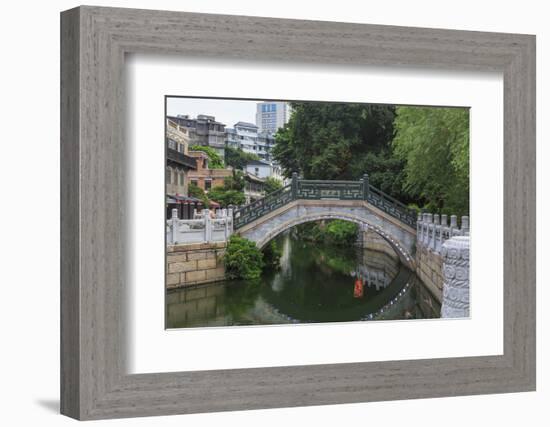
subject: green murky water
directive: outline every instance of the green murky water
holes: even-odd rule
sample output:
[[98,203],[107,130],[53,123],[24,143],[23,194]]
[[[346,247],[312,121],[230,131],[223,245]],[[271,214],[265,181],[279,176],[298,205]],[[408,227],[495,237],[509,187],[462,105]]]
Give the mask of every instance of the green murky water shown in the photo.
[[171,328],[253,325],[371,320],[388,320],[438,317],[439,307],[416,275],[394,258],[384,253],[351,247],[344,248],[301,241],[291,233],[279,237],[277,243],[283,250],[279,269],[264,272],[260,279],[252,281],[225,281],[167,292],[166,327]]

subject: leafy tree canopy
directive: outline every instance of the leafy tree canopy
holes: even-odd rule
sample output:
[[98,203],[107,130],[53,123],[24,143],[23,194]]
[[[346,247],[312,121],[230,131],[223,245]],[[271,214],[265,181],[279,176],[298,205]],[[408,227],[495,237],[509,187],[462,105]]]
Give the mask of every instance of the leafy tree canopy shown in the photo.
[[233,190],[228,190],[221,186],[216,186],[209,191],[208,194],[209,199],[217,202],[226,207],[230,205],[242,205],[245,201],[245,197],[243,191]]
[[347,180],[358,180],[367,172],[371,184],[406,204],[423,208],[435,212],[461,215],[469,213],[469,114],[467,108],[399,107],[359,104],[294,102],[289,122],[277,132],[273,155],[283,168],[284,173],[288,178],[295,171],[306,179]]
[[424,201],[423,207],[430,211],[450,214],[467,215],[469,210],[469,111],[464,108],[397,107],[396,111],[395,128],[396,134],[393,142],[394,154],[405,162],[403,188],[411,197]]
[[242,171],[238,170],[233,170],[232,176],[226,177],[224,180],[224,189],[228,190],[232,190],[243,191],[245,186],[244,175]]
[[248,162],[261,159],[255,154],[245,152],[241,149],[238,149],[230,147],[225,147],[225,163],[227,166],[231,166],[236,169],[243,170]]
[[389,150],[393,133],[394,107],[362,104],[295,102],[292,106],[292,114],[288,123],[276,133],[276,144],[272,153],[282,166],[287,177],[295,171],[300,173],[305,179],[358,179],[365,173],[370,173],[374,166],[368,160],[369,153],[378,153]]
[[189,183],[188,188],[188,194],[190,197],[194,197],[201,200],[206,209],[209,207],[209,201],[207,196],[204,190],[196,185],[192,183]]
[[232,176],[226,177],[223,186],[217,186],[211,189],[208,193],[208,198],[217,202],[225,207],[231,205],[241,205],[245,203],[245,198],[243,190],[245,185],[244,176],[242,171],[234,170]]
[[264,190],[266,195],[278,190],[282,188],[282,184],[280,181],[273,177],[267,177],[265,181],[264,186]]
[[208,164],[210,169],[223,169],[224,165],[223,161],[220,156],[212,147],[195,145],[189,147],[189,150],[194,151],[199,151],[203,152],[207,154],[209,158]]

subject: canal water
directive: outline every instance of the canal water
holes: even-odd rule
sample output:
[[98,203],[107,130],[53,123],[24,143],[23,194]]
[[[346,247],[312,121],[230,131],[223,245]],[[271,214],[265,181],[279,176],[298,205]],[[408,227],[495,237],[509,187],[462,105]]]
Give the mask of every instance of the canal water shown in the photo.
[[298,323],[409,319],[439,317],[439,306],[416,275],[393,257],[385,253],[354,247],[338,247],[303,241],[291,232],[279,237],[276,242],[282,251],[279,269],[268,270],[257,280],[231,280],[170,291],[166,297],[166,328],[173,328],[279,324]]

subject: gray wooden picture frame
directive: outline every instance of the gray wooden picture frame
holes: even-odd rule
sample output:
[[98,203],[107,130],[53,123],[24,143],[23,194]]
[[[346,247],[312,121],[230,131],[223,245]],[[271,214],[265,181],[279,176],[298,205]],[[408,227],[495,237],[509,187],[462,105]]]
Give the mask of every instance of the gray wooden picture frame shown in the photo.
[[[535,391],[535,36],[525,35],[460,31],[174,12],[92,7],[85,6],[62,12],[61,17],[61,413],[80,420],[283,407],[525,391]],[[126,181],[124,60],[127,53],[173,54],[192,57],[279,61],[307,64],[410,66],[454,70],[486,70],[504,73],[504,318],[503,355],[416,360],[127,375],[126,368],[125,286],[128,270],[124,215]]]

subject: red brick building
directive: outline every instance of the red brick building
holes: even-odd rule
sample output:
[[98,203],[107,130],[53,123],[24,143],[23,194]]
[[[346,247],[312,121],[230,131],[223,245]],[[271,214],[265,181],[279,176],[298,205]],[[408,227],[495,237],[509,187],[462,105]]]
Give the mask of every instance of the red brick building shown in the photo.
[[208,155],[201,151],[189,151],[188,155],[196,159],[196,169],[188,172],[189,181],[206,191],[207,191],[216,186],[223,186],[225,177],[232,176],[232,169],[209,169],[208,165],[209,159]]

